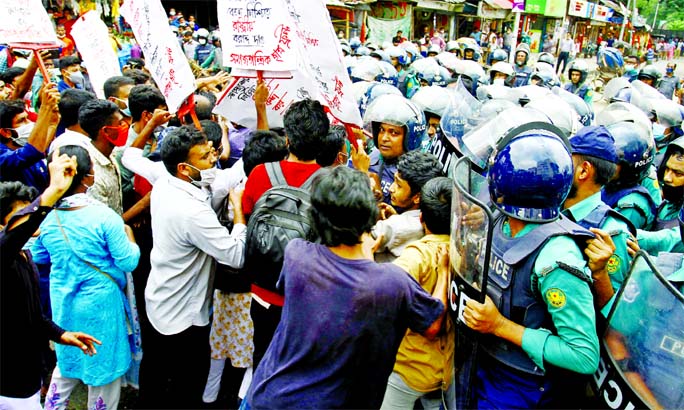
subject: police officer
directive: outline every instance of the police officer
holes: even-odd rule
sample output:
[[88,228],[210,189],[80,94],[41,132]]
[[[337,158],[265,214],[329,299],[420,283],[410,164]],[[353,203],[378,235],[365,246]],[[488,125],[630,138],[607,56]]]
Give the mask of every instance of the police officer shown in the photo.
[[639,72],[637,79],[654,88],[658,87],[658,82],[662,76],[662,72],[654,65],[645,65]]
[[422,152],[430,153],[432,146],[440,131],[440,122],[443,115],[447,109],[450,101],[450,94],[445,88],[437,86],[430,86],[426,87],[422,87],[411,97],[410,101],[423,111],[426,119],[427,137],[423,141],[420,148]]
[[370,171],[380,176],[380,185],[383,195],[383,201],[391,205],[390,187],[394,179],[394,175],[397,170],[398,158],[406,152],[420,148],[426,134],[426,126],[425,117],[422,111],[408,100],[398,95],[387,94],[377,97],[368,107],[363,117],[364,126],[371,128],[375,147],[370,155]]
[[[574,170],[573,183],[568,197],[564,203],[564,214],[585,228],[598,228],[611,237],[616,248],[606,265],[606,272],[614,293],[618,290],[624,281],[629,271],[631,260],[628,250],[628,240],[631,235],[636,235],[636,230],[630,221],[607,205],[601,199],[601,189],[614,175],[617,169],[618,155],[615,149],[614,139],[605,126],[588,126],[580,129],[570,140]],[[598,302],[601,307],[608,301],[606,299]],[[595,279],[594,286],[601,286]]]
[[488,180],[491,201],[502,214],[494,223],[486,303],[468,300],[463,315],[465,324],[481,334],[476,381],[473,385],[477,408],[528,408],[569,406],[568,397],[578,398],[581,390],[580,374],[589,375],[597,370],[599,353],[593,297],[590,287],[591,273],[576,242],[592,238],[590,233],[561,215],[560,208],[572,185],[573,175],[572,158],[561,131],[549,125],[544,127],[528,125],[513,130],[500,142],[489,160]]
[[210,36],[208,30],[202,28],[197,31],[197,42],[198,44],[195,48],[194,55],[194,59],[197,63],[201,65],[210,55],[214,49],[214,46],[208,42],[209,36]]
[[588,67],[586,62],[581,60],[576,60],[569,64],[568,73],[569,71],[570,82],[564,85],[564,89],[572,93],[577,95],[584,100],[587,104],[591,104],[593,95],[593,91],[590,86],[586,83],[588,72]]
[[655,155],[655,145],[652,137],[646,129],[634,123],[628,122],[619,122],[607,127],[609,131],[614,137],[619,159],[619,170],[617,176],[603,187],[602,194],[602,200],[607,204],[629,219],[637,229],[649,229],[654,222],[658,204],[654,200],[648,190],[640,182],[647,178]]
[[514,87],[519,87],[528,84],[530,77],[533,72],[533,69],[527,65],[529,57],[530,51],[529,46],[525,43],[521,43],[516,47],[515,58],[515,76]]

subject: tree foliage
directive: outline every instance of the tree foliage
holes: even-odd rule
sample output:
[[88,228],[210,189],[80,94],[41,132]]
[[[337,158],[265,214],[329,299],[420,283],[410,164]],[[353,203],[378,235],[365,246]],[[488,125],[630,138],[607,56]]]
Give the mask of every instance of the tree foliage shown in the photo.
[[656,26],[661,26],[662,22],[667,22],[667,28],[671,30],[684,30],[684,0],[637,0],[637,6],[639,10],[639,14],[645,17],[648,25],[653,26],[655,13],[657,4],[659,3]]

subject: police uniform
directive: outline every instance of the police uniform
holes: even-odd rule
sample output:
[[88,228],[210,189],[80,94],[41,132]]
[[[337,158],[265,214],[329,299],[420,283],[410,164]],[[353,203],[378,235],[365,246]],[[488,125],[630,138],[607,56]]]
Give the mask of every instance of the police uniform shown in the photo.
[[640,184],[631,187],[622,189],[615,191],[609,191],[604,188],[602,191],[602,200],[608,205],[615,209],[633,223],[637,229],[647,229],[653,224],[657,210],[657,206],[647,189]]
[[369,171],[377,174],[380,178],[380,186],[383,196],[383,200],[386,204],[391,205],[391,200],[390,187],[394,180],[394,175],[397,171],[398,167],[398,158],[389,163],[385,160],[377,149],[374,149],[370,155],[370,164]]
[[592,228],[598,228],[608,232],[611,236],[616,248],[613,254],[606,265],[606,269],[611,281],[614,290],[618,291],[625,279],[629,271],[631,262],[631,258],[628,252],[627,240],[631,234],[635,235],[636,231],[630,221],[616,211],[609,207],[601,201],[601,193],[597,192],[589,197],[574,205],[569,208],[564,212],[580,225],[587,229]]
[[526,85],[529,83],[529,80],[533,72],[532,68],[526,65],[522,66],[514,65],[515,73],[515,77],[513,87],[518,87]]
[[570,372],[585,374],[594,372],[599,359],[599,349],[592,292],[590,288],[591,274],[575,239],[583,241],[591,237],[586,231],[562,216],[555,221],[541,224],[528,223],[513,239],[507,223],[501,217],[494,228],[488,292],[503,315],[525,327],[521,348],[495,336],[487,335],[481,338],[482,355],[479,360],[475,392],[479,408],[528,408],[544,406],[557,406],[563,403],[559,397],[574,393],[567,388],[578,375]]
[[584,100],[587,104],[591,104],[593,96],[593,91],[585,82],[578,86],[571,82],[564,86],[564,89],[576,95]]

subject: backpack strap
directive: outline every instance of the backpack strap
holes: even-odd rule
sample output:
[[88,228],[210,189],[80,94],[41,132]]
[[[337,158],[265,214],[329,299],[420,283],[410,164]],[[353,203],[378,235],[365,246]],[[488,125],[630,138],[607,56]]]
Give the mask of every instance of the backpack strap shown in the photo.
[[280,163],[276,161],[277,162],[273,162],[265,163],[265,168],[269,178],[272,187],[281,186],[289,186],[285,178],[281,168]]
[[307,180],[302,184],[300,188],[309,191],[311,190],[311,186],[313,183],[314,178],[320,173],[323,168],[321,168],[317,170],[307,178]]

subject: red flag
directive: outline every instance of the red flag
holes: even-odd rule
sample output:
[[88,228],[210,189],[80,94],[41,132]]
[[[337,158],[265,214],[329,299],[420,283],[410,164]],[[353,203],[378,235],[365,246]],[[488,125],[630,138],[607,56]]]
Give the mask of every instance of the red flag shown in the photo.
[[365,19],[362,20],[362,25],[360,35],[360,41],[362,44],[365,43],[366,39],[366,34]]

